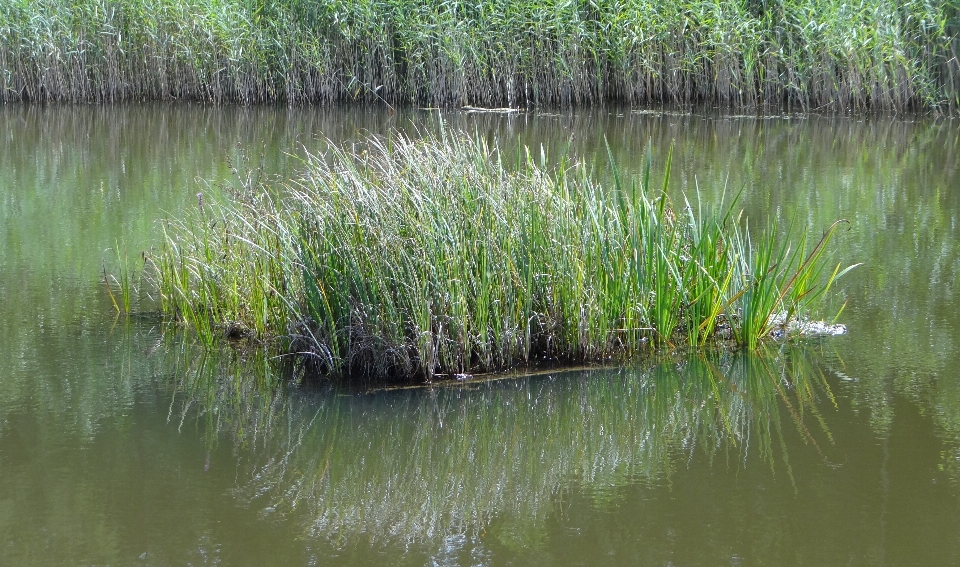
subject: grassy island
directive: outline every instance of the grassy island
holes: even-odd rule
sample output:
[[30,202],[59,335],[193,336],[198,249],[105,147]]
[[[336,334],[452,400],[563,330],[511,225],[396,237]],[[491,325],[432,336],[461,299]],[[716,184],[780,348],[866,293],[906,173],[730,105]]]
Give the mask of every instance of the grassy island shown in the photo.
[[722,339],[753,349],[774,332],[789,332],[791,321],[806,315],[844,270],[827,266],[825,248],[837,224],[812,240],[777,244],[774,232],[755,241],[730,203],[712,209],[688,202],[675,207],[665,193],[670,173],[657,185],[650,178],[650,155],[644,175],[630,181],[615,173],[611,187],[598,184],[588,167],[563,160],[551,169],[543,156],[521,152],[511,159],[472,136],[448,133],[414,139],[395,134],[345,148],[330,144],[325,152],[305,158],[303,177],[289,182],[260,182],[254,170],[220,202],[201,202],[187,217],[165,224],[165,244],[154,260],[162,310],[188,324],[208,344],[224,336],[279,341],[284,352],[298,353],[320,374],[394,378],[425,378],[501,370],[537,360],[571,363],[631,356],[649,345],[698,347]]
[[955,0],[684,0],[677,2],[645,0],[481,0],[477,2],[386,0],[6,0],[0,3],[0,101],[83,102],[134,100],[190,100],[239,103],[282,102],[293,104],[363,100],[398,104],[504,106],[585,105],[605,102],[690,104],[696,102],[755,108],[787,105],[796,110],[956,110],[960,89],[958,5]]

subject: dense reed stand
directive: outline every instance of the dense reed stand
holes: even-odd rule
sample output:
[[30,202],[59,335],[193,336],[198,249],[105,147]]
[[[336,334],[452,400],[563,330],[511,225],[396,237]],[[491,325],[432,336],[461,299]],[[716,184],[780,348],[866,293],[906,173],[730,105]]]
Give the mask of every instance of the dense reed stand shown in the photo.
[[8,0],[0,3],[0,101],[79,102],[134,100],[190,100],[247,103],[283,101],[292,104],[363,100],[449,106],[470,105],[491,106],[580,105],[612,101],[628,103],[708,103],[743,107],[782,106],[808,110],[944,110],[957,107],[960,85],[957,35],[960,25],[955,1],[870,0],[854,3],[838,0],[688,0],[658,3],[646,0],[423,2],[400,0],[222,0]]

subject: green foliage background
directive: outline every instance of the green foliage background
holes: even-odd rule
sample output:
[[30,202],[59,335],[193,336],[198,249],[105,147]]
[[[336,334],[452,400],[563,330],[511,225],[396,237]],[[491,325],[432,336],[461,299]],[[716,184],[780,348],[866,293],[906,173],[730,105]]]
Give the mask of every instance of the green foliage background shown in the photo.
[[388,0],[6,0],[0,4],[0,99],[7,101],[53,101],[76,102],[158,99],[245,103],[282,102],[293,104],[363,100],[450,106],[468,104],[487,106],[581,105],[612,101],[631,103],[712,103],[749,107],[786,104],[803,109],[861,110],[956,109],[960,92],[960,65],[957,58],[958,9],[956,0],[865,0],[857,4],[838,0],[679,0],[479,0],[475,2]]

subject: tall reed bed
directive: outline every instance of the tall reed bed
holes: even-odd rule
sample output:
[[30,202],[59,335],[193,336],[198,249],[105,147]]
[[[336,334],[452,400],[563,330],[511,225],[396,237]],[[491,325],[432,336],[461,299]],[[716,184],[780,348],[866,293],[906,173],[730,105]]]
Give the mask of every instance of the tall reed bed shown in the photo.
[[404,0],[8,0],[0,4],[0,99],[7,101],[101,101],[159,99],[250,103],[276,101],[296,103],[362,100],[448,105],[577,105],[607,101],[688,103],[705,102],[748,107],[789,104],[808,109],[956,109],[960,92],[960,63],[957,58],[960,17],[952,0],[866,0],[855,3],[838,0],[684,0],[672,3],[643,0],[424,2]]
[[669,175],[659,184],[650,179],[648,154],[646,175],[634,181],[618,180],[613,187],[600,186],[587,167],[562,159],[556,169],[528,151],[504,163],[505,156],[476,137],[445,133],[438,137],[369,139],[359,146],[329,147],[324,154],[307,157],[303,178],[284,184],[261,184],[256,171],[244,178],[225,203],[201,203],[187,218],[167,224],[165,245],[155,260],[163,311],[183,319],[210,345],[222,334],[282,339],[288,352],[300,353],[321,373],[378,377],[423,377],[500,370],[535,360],[570,362],[631,356],[649,344],[702,346],[705,342],[727,337],[752,349],[775,329],[787,330],[794,317],[804,316],[843,271],[827,267],[825,249],[836,224],[812,244],[802,237],[797,245],[776,242],[773,232],[755,242],[735,215],[732,202],[712,208],[702,204],[674,207],[665,193]]

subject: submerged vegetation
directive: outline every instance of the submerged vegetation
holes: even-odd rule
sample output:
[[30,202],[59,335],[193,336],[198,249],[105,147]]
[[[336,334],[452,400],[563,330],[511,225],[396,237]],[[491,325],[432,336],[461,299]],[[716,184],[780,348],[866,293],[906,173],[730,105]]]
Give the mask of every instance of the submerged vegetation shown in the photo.
[[836,222],[817,241],[777,244],[775,230],[755,241],[735,213],[734,204],[673,206],[665,191],[670,171],[657,187],[650,178],[650,154],[644,176],[630,181],[615,174],[612,188],[600,185],[587,167],[561,159],[558,168],[548,168],[545,156],[519,152],[514,163],[476,137],[445,133],[440,136],[372,138],[352,147],[329,146],[325,153],[306,157],[302,178],[288,183],[265,183],[257,169],[239,175],[240,182],[223,202],[200,200],[191,215],[165,225],[165,245],[154,260],[162,310],[184,320],[209,345],[222,336],[280,340],[285,352],[300,353],[318,373],[386,378],[438,377],[500,370],[541,359],[565,363],[631,356],[647,346],[699,345],[722,338],[752,348],[773,332],[789,332],[794,317],[806,314],[844,271],[827,267],[825,248],[837,226]]
[[950,0],[867,0],[855,3],[838,0],[684,0],[676,3],[639,0],[426,2],[395,0],[222,0],[10,0],[0,3],[0,101],[77,102],[159,99],[249,103],[283,101],[291,104],[358,100],[437,105],[580,105],[606,101],[680,103],[704,102],[753,107],[787,104],[806,109],[859,110],[956,109],[960,93],[958,5]]

